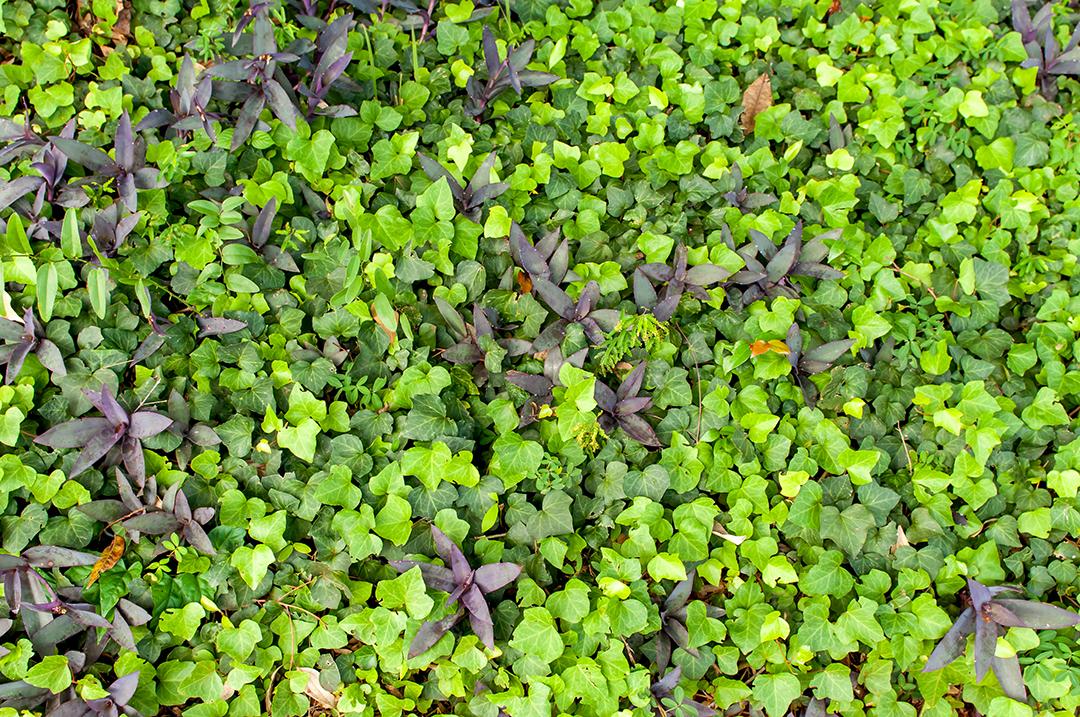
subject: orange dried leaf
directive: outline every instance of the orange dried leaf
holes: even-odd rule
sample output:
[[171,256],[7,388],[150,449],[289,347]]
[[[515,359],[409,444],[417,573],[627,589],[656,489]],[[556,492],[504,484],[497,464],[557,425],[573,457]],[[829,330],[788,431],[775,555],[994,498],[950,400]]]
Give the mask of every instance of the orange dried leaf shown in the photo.
[[766,73],[761,75],[745,90],[742,103],[743,111],[741,118],[741,125],[744,133],[749,133],[754,130],[756,118],[758,114],[772,106],[773,101],[770,77]]
[[531,293],[533,286],[530,276],[524,272],[520,271],[517,271],[515,276],[519,289],[519,293],[523,295]]
[[392,344],[396,342],[396,332],[388,328],[385,323],[381,320],[377,314],[373,312],[372,317],[374,321],[383,332],[385,333]]
[[769,341],[759,340],[754,341],[750,347],[752,356],[758,356],[770,352],[786,355],[790,354],[790,348],[782,341],[774,339]]
[[102,574],[116,565],[122,557],[124,553],[126,545],[125,539],[121,535],[116,535],[93,566],[87,581],[86,586],[88,588],[94,584]]

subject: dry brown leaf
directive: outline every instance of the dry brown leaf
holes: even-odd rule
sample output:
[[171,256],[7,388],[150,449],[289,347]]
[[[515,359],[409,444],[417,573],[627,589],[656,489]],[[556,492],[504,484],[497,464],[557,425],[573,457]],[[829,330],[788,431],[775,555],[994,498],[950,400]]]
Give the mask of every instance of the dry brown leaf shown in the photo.
[[772,91],[770,78],[767,73],[763,73],[745,90],[742,103],[743,111],[741,118],[741,125],[745,134],[754,131],[756,116],[773,105]]
[[336,695],[330,692],[323,687],[320,681],[319,672],[312,668],[299,668],[299,670],[307,674],[308,678],[305,688],[305,694],[311,699],[323,707],[328,709],[332,709],[336,708],[338,699]]
[[[388,328],[384,322],[380,318],[377,314],[377,312],[372,312],[372,317],[374,321],[378,326],[387,336],[391,344],[396,343],[396,332]],[[395,319],[396,317],[396,312],[395,313]]]
[[531,293],[533,286],[531,278],[529,275],[519,270],[516,273],[515,278],[519,288],[519,293],[523,295]]
[[890,552],[893,553],[901,547],[906,547],[910,545],[906,535],[902,527],[898,525],[897,530],[897,538],[895,544],[891,547]]
[[93,585],[103,573],[115,566],[123,556],[126,545],[125,539],[121,535],[116,535],[108,547],[104,550],[99,558],[93,566],[90,574],[86,583],[87,588]]

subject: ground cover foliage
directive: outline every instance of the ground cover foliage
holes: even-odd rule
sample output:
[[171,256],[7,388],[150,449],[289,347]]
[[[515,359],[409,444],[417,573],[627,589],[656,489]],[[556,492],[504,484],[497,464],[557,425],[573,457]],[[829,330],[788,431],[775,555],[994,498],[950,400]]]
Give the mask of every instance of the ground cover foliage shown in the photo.
[[0,621],[0,713],[248,715],[814,715],[893,717],[1076,715],[1080,703],[1076,623],[1080,472],[1080,283],[1076,3],[1010,7],[994,0],[840,2],[286,0],[3,0],[0,52],[0,252],[4,381],[0,391],[0,564],[7,613]]

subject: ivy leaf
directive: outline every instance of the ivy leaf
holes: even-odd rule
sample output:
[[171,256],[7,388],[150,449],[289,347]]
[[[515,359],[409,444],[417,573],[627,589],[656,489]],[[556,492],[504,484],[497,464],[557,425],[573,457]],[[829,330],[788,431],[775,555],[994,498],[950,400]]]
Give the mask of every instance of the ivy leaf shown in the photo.
[[41,688],[46,689],[55,694],[62,692],[72,684],[73,678],[67,657],[60,655],[51,655],[43,658],[40,662],[29,669],[24,679],[28,684]]
[[761,674],[754,679],[752,693],[755,700],[763,706],[768,717],[784,717],[792,702],[802,694],[802,689],[799,679],[794,674]]
[[261,544],[253,548],[246,546],[241,546],[234,551],[230,559],[230,564],[237,569],[246,584],[253,590],[260,584],[267,574],[269,566],[276,560],[272,549],[266,545]]
[[316,420],[307,417],[296,427],[291,426],[283,428],[278,432],[278,444],[282,447],[287,449],[300,459],[309,462],[314,460],[318,435],[321,430]]
[[530,656],[534,657],[546,663],[550,663],[562,655],[565,647],[550,613],[546,609],[539,607],[532,607],[525,610],[522,618],[515,628],[510,642],[511,646]]

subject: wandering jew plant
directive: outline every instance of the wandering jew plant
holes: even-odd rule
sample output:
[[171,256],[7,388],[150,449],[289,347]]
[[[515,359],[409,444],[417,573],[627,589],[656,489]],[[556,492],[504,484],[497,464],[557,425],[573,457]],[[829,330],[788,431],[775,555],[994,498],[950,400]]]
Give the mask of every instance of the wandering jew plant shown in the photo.
[[504,91],[511,88],[520,95],[524,87],[543,87],[551,84],[559,78],[555,75],[543,72],[525,70],[532,58],[535,43],[531,38],[517,47],[509,47],[506,57],[500,57],[495,37],[490,28],[484,25],[482,45],[487,77],[483,83],[474,75],[469,76],[466,86],[466,92],[469,98],[468,113],[473,116],[481,115],[492,100]]
[[146,480],[145,467],[141,441],[158,434],[167,429],[172,422],[169,417],[156,412],[137,410],[130,413],[117,402],[108,386],[103,386],[100,392],[84,389],[83,393],[93,406],[102,413],[104,417],[89,417],[77,418],[50,429],[35,438],[35,443],[57,449],[82,448],[81,452],[68,472],[69,477],[77,476],[105,456],[115,447],[119,447],[120,455],[128,471],[135,479],[137,486],[142,487]]
[[26,357],[33,352],[43,366],[58,378],[66,375],[66,368],[59,348],[45,336],[44,328],[36,318],[32,308],[26,308],[21,324],[5,318],[0,318],[0,337],[6,342],[0,349],[0,364],[6,364],[4,379],[5,384],[13,383],[21,370]]
[[1026,701],[1027,693],[1017,655],[1002,658],[996,655],[997,639],[1010,627],[1021,627],[1040,630],[1068,628],[1080,624],[1080,615],[1046,603],[998,596],[1009,593],[1022,593],[1019,588],[1004,586],[987,586],[969,577],[967,599],[969,603],[929,657],[923,671],[930,672],[943,668],[964,653],[967,635],[974,634],[975,681],[979,683],[992,668],[1004,692],[1015,700]]
[[449,567],[409,560],[391,561],[391,565],[402,573],[419,566],[427,587],[449,593],[446,606],[451,606],[460,600],[460,605],[456,612],[443,619],[425,621],[410,644],[409,657],[414,657],[429,649],[467,614],[474,633],[488,649],[494,649],[493,622],[485,596],[513,582],[521,573],[521,566],[510,563],[491,563],[473,569],[460,549],[437,526],[431,525],[431,532],[437,553]]

